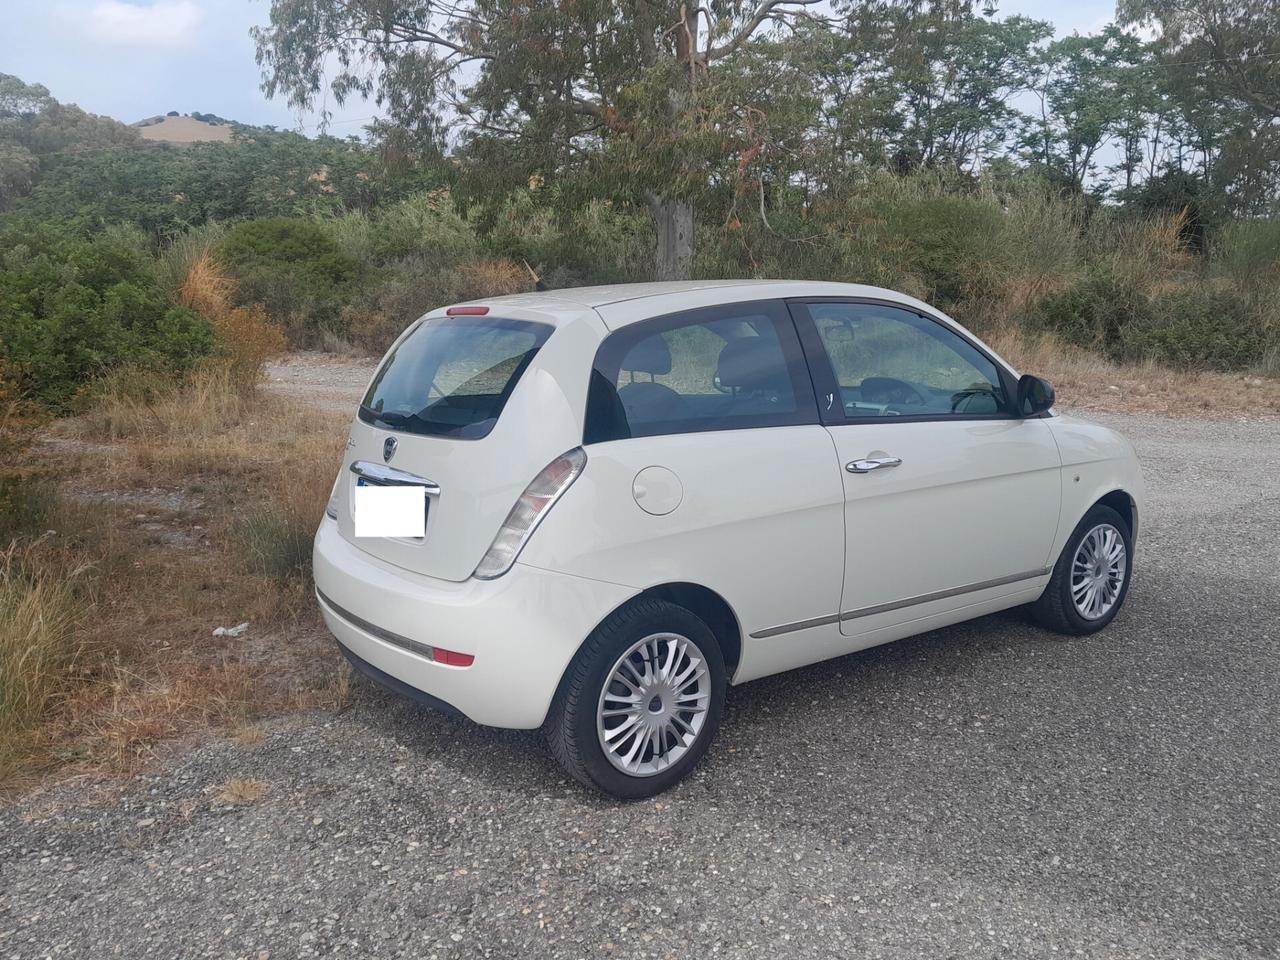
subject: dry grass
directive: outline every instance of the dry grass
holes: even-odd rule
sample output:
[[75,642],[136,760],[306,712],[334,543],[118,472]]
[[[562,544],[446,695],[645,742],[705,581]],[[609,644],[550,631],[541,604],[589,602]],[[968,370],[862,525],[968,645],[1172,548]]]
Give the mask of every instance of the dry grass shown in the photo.
[[1280,379],[1241,374],[1180,371],[1154,365],[1116,364],[1087,351],[1066,344],[1049,334],[1031,334],[1013,325],[985,333],[984,340],[1018,370],[1042,376],[1053,383],[1060,407],[1068,409],[1099,410],[1126,413],[1151,413],[1171,416],[1232,417],[1280,417]]
[[283,331],[272,322],[261,304],[236,307],[233,301],[238,285],[222,271],[211,250],[206,249],[194,257],[178,292],[178,301],[205,316],[213,326],[217,340],[216,363],[241,390],[254,388],[261,379],[265,361],[285,351],[286,341]]
[[233,778],[225,783],[217,792],[217,799],[225,803],[234,804],[245,804],[254,803],[265,797],[269,791],[270,785],[267,781],[250,778]]
[[482,259],[466,261],[460,268],[462,284],[466,296],[475,298],[505,295],[527,291],[533,288],[532,277],[524,265],[509,259]]
[[76,628],[88,607],[75,582],[82,570],[60,571],[31,561],[31,550],[21,550],[16,543],[0,555],[0,771],[11,758],[11,751],[66,693],[79,666],[83,645]]
[[[135,386],[107,385],[86,417],[57,425],[52,439],[28,456],[60,464],[59,499],[43,523],[57,533],[23,543],[23,570],[33,571],[40,604],[27,599],[24,610],[61,609],[63,573],[84,566],[74,586],[80,617],[67,642],[76,656],[49,659],[44,710],[19,734],[0,729],[0,781],[14,787],[52,770],[130,772],[167,743],[220,731],[245,733],[262,718],[287,709],[338,705],[346,696],[345,677],[309,596],[309,549],[345,439],[345,418],[323,416],[279,398],[245,395],[225,375],[196,377],[191,384],[156,386],[144,401]],[[243,537],[247,516],[268,517],[274,523],[255,549],[283,552],[300,560],[286,569],[265,570]],[[13,620],[15,636],[27,636],[36,621],[66,633],[62,620],[48,616],[12,618],[5,612],[0,632]],[[252,626],[241,637],[213,637],[213,628],[248,621]]]

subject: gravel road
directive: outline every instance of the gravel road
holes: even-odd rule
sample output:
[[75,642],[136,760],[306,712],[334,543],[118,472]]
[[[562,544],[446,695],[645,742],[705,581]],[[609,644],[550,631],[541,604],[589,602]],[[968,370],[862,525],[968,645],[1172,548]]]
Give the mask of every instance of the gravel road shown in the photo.
[[[623,807],[568,784],[531,735],[492,731],[440,717],[356,682],[351,706],[339,714],[304,714],[275,721],[258,745],[216,742],[193,749],[102,798],[81,782],[46,791],[0,813],[0,957],[712,957],[1275,957],[1280,951],[1280,546],[1280,423],[1109,417],[1136,441],[1151,494],[1139,545],[1137,575],[1125,611],[1106,633],[1072,642],[1032,629],[1013,614],[991,617],[733,689],[718,744],[692,780],[658,800]],[[215,795],[233,777],[266,781],[263,798],[236,805]],[[316,373],[332,398],[357,393],[362,384],[335,387]]]

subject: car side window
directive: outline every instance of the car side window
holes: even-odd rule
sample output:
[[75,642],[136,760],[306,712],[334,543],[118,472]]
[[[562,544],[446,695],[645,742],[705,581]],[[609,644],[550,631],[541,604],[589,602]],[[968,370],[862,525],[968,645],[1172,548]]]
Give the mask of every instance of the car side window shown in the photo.
[[805,305],[831,365],[846,419],[906,416],[1000,416],[1008,409],[1006,392],[995,363],[948,327],[905,309],[871,303],[812,303]]
[[780,301],[767,301],[705,308],[639,322],[623,328],[608,337],[598,350],[589,393],[585,441],[592,442],[656,435],[818,422],[812,389],[792,321]]

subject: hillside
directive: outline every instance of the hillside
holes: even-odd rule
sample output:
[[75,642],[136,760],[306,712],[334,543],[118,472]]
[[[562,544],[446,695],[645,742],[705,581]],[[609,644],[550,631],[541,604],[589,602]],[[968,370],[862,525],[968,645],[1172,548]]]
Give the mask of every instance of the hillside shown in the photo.
[[211,123],[188,116],[174,116],[170,115],[151,118],[132,124],[139,129],[142,137],[147,140],[173,143],[226,142],[232,139],[232,126],[228,123]]

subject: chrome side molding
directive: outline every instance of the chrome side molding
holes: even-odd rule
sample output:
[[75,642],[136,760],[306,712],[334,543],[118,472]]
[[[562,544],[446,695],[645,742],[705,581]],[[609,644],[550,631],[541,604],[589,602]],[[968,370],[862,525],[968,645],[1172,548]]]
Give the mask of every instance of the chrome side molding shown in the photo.
[[803,620],[764,629],[750,634],[752,639],[763,639],[814,627],[861,618],[894,610],[992,588],[1021,582],[1047,576],[1052,572],[1052,568],[1043,568],[920,595],[825,616]]

